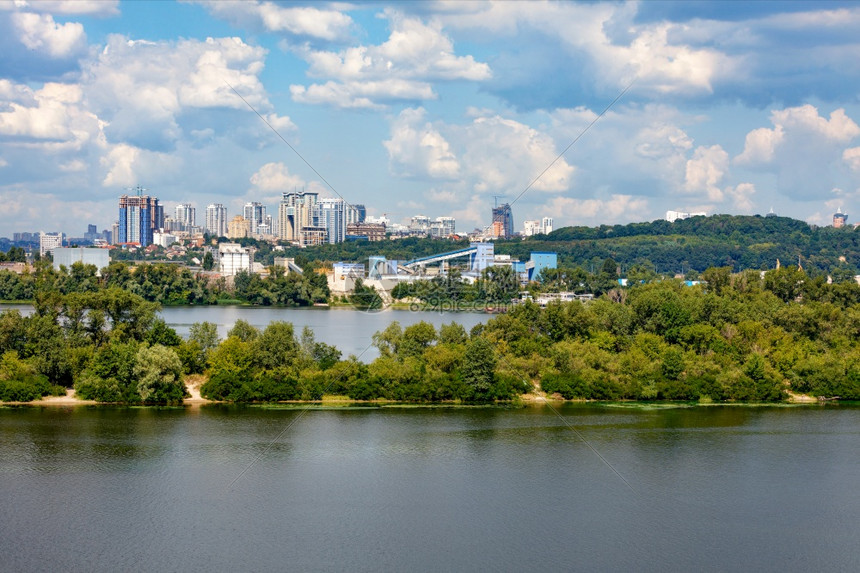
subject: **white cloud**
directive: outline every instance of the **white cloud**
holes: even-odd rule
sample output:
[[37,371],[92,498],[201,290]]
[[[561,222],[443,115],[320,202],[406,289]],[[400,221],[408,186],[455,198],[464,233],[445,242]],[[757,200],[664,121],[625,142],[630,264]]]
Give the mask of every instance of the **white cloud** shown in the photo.
[[482,81],[491,77],[491,71],[486,63],[477,62],[472,56],[455,56],[453,43],[443,32],[439,23],[425,23],[416,18],[405,17],[391,10],[386,10],[385,16],[390,22],[391,31],[388,40],[380,45],[351,47],[338,52],[314,50],[308,47],[298,52],[309,64],[308,74],[312,77],[328,78],[329,81],[308,86],[295,85],[290,87],[295,100],[305,103],[325,103],[347,108],[352,107],[368,108],[381,106],[381,102],[393,100],[416,100],[435,99],[436,95],[428,82],[432,80],[459,80]]
[[695,150],[693,158],[686,162],[686,173],[684,190],[688,193],[697,194],[703,194],[709,201],[720,202],[725,198],[723,192],[719,187],[728,169],[729,157],[719,144],[709,147],[700,146]]
[[476,118],[472,124],[460,130],[461,145],[466,149],[462,154],[461,164],[471,179],[474,190],[480,193],[509,193],[518,194],[531,184],[530,192],[560,192],[569,188],[575,168],[562,157],[558,157],[558,151],[551,137],[522,123],[499,116]]
[[391,126],[391,139],[382,142],[388,152],[390,166],[393,172],[403,177],[423,177],[449,179],[457,177],[460,170],[460,165],[448,142],[432,124],[425,121],[426,111],[422,108],[403,110]]
[[[656,96],[670,94],[699,96],[712,93],[715,82],[736,72],[739,63],[736,59],[712,47],[695,47],[675,40],[684,27],[664,22],[642,24],[635,22],[636,4],[520,2],[482,4],[480,11],[469,5],[460,13],[452,12],[438,16],[446,27],[472,35],[481,34],[500,42],[535,35],[546,43],[561,48],[555,55],[557,63],[577,65],[579,73],[585,74],[596,88],[614,91],[636,79],[635,90],[639,93],[650,93]],[[532,57],[533,53],[525,51],[521,58],[515,49],[503,50],[509,65],[526,69],[530,64],[522,58]],[[615,28],[623,29],[624,33],[609,37],[609,31]]]
[[253,186],[262,191],[267,192],[275,191],[280,192],[285,192],[304,187],[306,182],[300,177],[289,172],[288,169],[282,162],[273,162],[262,165],[260,169],[251,176],[249,180]]
[[261,28],[266,31],[306,37],[329,41],[342,41],[348,38],[353,22],[349,16],[338,10],[327,10],[314,7],[300,6],[290,7],[272,2],[248,1],[249,0],[233,1],[218,0],[201,2],[212,15],[226,20],[236,25],[244,27]]
[[[109,123],[108,133],[112,139],[150,148],[168,148],[183,135],[178,120],[186,109],[207,109],[228,108],[246,110],[246,104],[233,90],[239,93],[252,107],[264,114],[271,108],[259,75],[264,68],[265,48],[248,45],[238,38],[208,38],[204,41],[182,40],[176,43],[139,41],[131,41],[121,36],[111,36],[97,59],[84,65],[82,82],[92,109]],[[290,119],[269,116],[281,126],[291,127]]]
[[860,171],[860,147],[855,147],[844,150],[842,158],[849,166],[852,170],[856,171]]
[[832,112],[829,120],[819,115],[818,109],[809,104],[801,106],[772,111],[771,118],[774,128],[759,128],[747,133],[744,152],[734,160],[741,164],[768,163],[773,161],[779,148],[784,144],[789,145],[803,144],[808,146],[817,140],[821,142],[845,144],[860,135],[860,128],[852,119],[848,117],[843,109],[838,109]]
[[427,100],[437,98],[431,86],[423,82],[392,78],[378,81],[356,82],[341,83],[330,81],[323,84],[312,84],[308,86],[296,85],[289,86],[294,101],[301,103],[316,104],[325,104],[343,108],[383,109],[385,106],[380,101],[405,100]]
[[649,211],[648,203],[645,199],[623,194],[613,194],[607,199],[600,199],[594,198],[582,199],[567,197],[554,197],[548,203],[547,212],[552,213],[556,227],[563,225],[599,224],[609,221],[640,221],[645,220]]
[[182,161],[176,154],[154,152],[124,144],[120,144],[112,147],[106,155],[102,157],[100,162],[103,169],[106,173],[102,182],[103,187],[125,187],[137,185],[142,181],[158,181],[175,177],[181,167]]
[[732,199],[733,205],[736,209],[742,213],[748,213],[752,212],[754,205],[752,197],[756,192],[755,184],[750,183],[741,183],[736,186],[726,188],[725,193]]
[[820,115],[818,109],[810,104],[771,111],[772,128],[757,128],[747,133],[744,151],[734,159],[736,165],[749,167],[756,170],[776,174],[779,193],[798,200],[817,200],[825,190],[838,186],[850,184],[850,170],[854,165],[855,152],[845,146],[860,135],[860,127],[841,109],[835,110],[827,117]]
[[17,7],[43,13],[72,15],[114,16],[119,14],[119,0],[30,0],[29,2],[24,0],[16,0],[11,3]]
[[83,109],[83,95],[80,87],[73,84],[47,83],[40,89],[35,91],[25,86],[14,85],[9,82],[0,82],[0,96],[4,92],[13,94],[24,103],[8,102],[7,111],[0,112],[0,134],[28,143],[40,143],[44,149],[53,150],[64,148],[80,149],[85,143],[102,140],[101,124],[95,115]]
[[86,37],[83,26],[79,23],[71,22],[58,25],[50,14],[37,14],[25,12],[20,12],[12,15],[12,21],[19,35],[19,39],[28,49],[43,53],[53,58],[63,59],[83,52],[86,48]]

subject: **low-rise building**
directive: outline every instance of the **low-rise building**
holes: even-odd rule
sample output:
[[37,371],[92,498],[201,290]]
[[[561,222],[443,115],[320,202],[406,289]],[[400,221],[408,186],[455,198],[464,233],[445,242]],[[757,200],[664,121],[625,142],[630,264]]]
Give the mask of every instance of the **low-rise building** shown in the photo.
[[243,247],[237,243],[221,243],[218,248],[219,264],[219,272],[224,276],[235,276],[239,271],[244,271],[249,273],[253,273],[253,258],[255,249],[251,247]]
[[58,247],[53,250],[53,265],[54,269],[59,270],[61,266],[65,266],[69,270],[74,263],[79,262],[88,265],[94,265],[98,271],[110,265],[109,250],[104,248],[68,247],[69,248]]

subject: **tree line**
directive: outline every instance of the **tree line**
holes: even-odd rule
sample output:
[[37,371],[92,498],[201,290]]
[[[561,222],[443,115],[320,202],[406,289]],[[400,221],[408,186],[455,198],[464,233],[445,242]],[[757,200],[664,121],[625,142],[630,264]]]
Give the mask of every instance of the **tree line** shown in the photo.
[[269,277],[265,278],[242,271],[235,276],[232,286],[222,277],[212,279],[212,275],[193,272],[184,266],[162,263],[144,263],[133,266],[123,261],[113,261],[99,273],[95,266],[76,262],[69,268],[54,269],[50,260],[40,260],[35,263],[33,272],[26,272],[20,275],[8,270],[0,270],[0,301],[31,301],[41,292],[57,292],[61,294],[92,293],[111,288],[120,288],[140,296],[147,301],[167,305],[206,305],[232,302],[260,305],[306,306],[327,301],[330,295],[326,276],[310,266],[304,274],[286,273],[280,268],[271,268]]
[[239,320],[223,341],[212,323],[195,324],[184,340],[156,316],[157,304],[118,286],[66,295],[56,290],[41,290],[35,298],[33,315],[25,317],[16,311],[0,312],[0,398],[7,400],[50,394],[73,386],[81,397],[111,402],[164,403],[179,401],[185,393],[183,377],[200,373],[206,378],[200,393],[211,399],[233,401],[318,400],[329,393],[361,400],[488,402],[512,400],[525,393],[543,392],[569,399],[630,400],[781,401],[792,393],[860,400],[860,287],[854,281],[831,284],[792,265],[765,272],[732,273],[729,267],[711,268],[702,273],[705,283],[690,288],[675,280],[637,283],[626,289],[614,288],[591,302],[551,303],[544,309],[528,301],[468,331],[454,322],[438,329],[424,321],[404,328],[395,322],[372,337],[379,356],[367,365],[356,356],[342,357],[339,349],[315,340],[310,329],[297,334],[289,323],[275,322],[261,330]]

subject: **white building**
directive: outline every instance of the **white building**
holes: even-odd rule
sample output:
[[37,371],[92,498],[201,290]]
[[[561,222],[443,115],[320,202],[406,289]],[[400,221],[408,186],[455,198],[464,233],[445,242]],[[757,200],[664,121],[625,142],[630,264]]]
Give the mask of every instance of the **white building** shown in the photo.
[[707,216],[707,212],[689,212],[667,211],[665,219],[670,222],[686,219],[697,216]]
[[527,237],[535,235],[540,233],[540,228],[541,226],[540,221],[534,220],[525,220],[523,223],[523,235]]
[[219,272],[224,276],[234,276],[240,271],[253,272],[253,260],[254,248],[246,248],[237,243],[221,243],[218,248],[219,262]]
[[63,242],[63,233],[48,233],[40,232],[40,256],[45,256],[45,254],[52,251],[57,247],[61,247]]
[[174,222],[177,224],[178,228],[172,230],[178,230],[190,232],[192,228],[196,226],[196,209],[189,203],[181,203],[175,207],[175,213]]
[[95,266],[97,270],[101,270],[109,265],[109,250],[102,248],[90,248],[76,247],[72,248],[56,247],[53,251],[53,266],[55,270],[59,270],[61,266],[65,266],[68,270],[76,262],[80,262],[87,265],[91,264]]
[[227,211],[223,204],[210,204],[207,208],[205,226],[208,233],[219,237],[227,235]]
[[540,234],[550,234],[553,230],[553,218],[549,217],[543,217],[541,221],[540,230]]
[[455,218],[451,217],[437,217],[430,225],[430,236],[436,238],[445,238],[451,235],[455,234]]
[[153,232],[153,244],[160,246],[165,248],[178,241],[178,236],[165,232]]

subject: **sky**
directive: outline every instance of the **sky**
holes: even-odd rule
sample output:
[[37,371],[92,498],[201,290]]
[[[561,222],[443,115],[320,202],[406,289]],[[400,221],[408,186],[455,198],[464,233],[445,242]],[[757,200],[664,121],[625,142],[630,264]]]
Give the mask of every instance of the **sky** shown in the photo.
[[511,202],[516,230],[527,219],[554,217],[555,227],[625,223],[661,219],[668,210],[739,214],[777,213],[824,226],[838,208],[860,222],[860,3],[852,2],[392,2],[342,3],[244,1],[128,2],[104,0],[0,0],[0,237],[19,231],[58,231],[81,237],[90,223],[106,229],[117,219],[119,196],[140,185],[161,201],[169,215],[180,201],[193,203],[200,223],[208,203],[223,203],[233,217],[247,201],[262,201],[274,215],[282,192],[304,189],[366,205],[369,214],[404,223],[413,215],[454,216],[461,233],[489,225],[494,202]]

